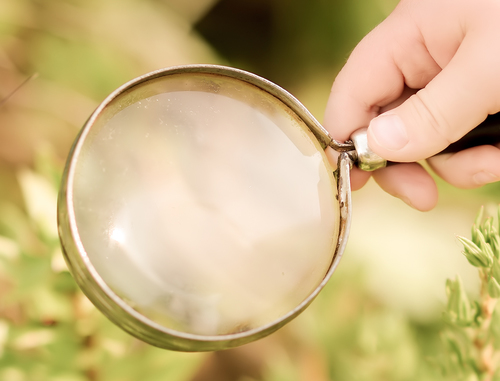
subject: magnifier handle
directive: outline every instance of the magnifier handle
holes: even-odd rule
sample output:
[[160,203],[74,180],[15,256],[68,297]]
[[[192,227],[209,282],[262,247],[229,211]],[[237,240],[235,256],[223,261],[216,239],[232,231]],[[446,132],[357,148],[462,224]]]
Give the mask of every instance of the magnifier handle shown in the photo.
[[437,154],[450,153],[455,153],[470,148],[483,145],[496,145],[500,143],[500,113],[495,113],[497,114],[490,115],[480,124],[456,142],[451,144],[444,150]]
[[[487,117],[483,122],[464,136],[459,140],[451,144],[437,155],[448,153],[455,153],[470,148],[483,145],[495,145],[500,144],[500,112]],[[366,129],[362,129],[353,133],[351,137],[355,147],[357,156],[356,164],[361,169],[367,171],[372,171],[395,163],[388,162],[370,150],[368,146]]]

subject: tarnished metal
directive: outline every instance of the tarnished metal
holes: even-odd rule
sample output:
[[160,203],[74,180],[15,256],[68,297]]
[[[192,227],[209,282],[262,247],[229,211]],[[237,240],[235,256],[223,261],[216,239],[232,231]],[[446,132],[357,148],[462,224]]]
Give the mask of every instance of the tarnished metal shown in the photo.
[[384,167],[387,165],[387,161],[372,151],[368,146],[367,129],[363,128],[356,131],[351,135],[351,139],[354,145],[356,154],[356,165],[361,169],[365,171],[373,171]]
[[[317,288],[298,306],[280,319],[268,325],[251,330],[234,334],[215,336],[204,336],[175,331],[164,327],[148,319],[132,308],[109,288],[91,264],[76,230],[75,216],[72,212],[73,202],[71,187],[73,171],[66,169],[58,201],[58,217],[59,233],[65,258],[70,270],[81,289],[97,308],[113,322],[132,335],[148,343],[161,348],[180,351],[213,351],[227,349],[248,343],[264,337],[276,331],[304,311],[324,287],[337,267],[339,263],[347,243],[351,220],[351,204],[350,171],[352,164],[350,157],[346,153],[342,153],[339,158],[336,173],[338,181],[339,214],[340,218],[338,239],[336,248],[330,268]],[[71,168],[72,162],[67,164]],[[72,161],[77,159],[74,155]]]
[[[58,200],[58,228],[65,258],[76,281],[88,298],[113,322],[132,335],[153,345],[163,348],[182,351],[212,351],[226,349],[244,344],[266,336],[275,331],[300,314],[314,299],[326,284],[338,265],[346,245],[350,226],[351,210],[350,169],[353,165],[354,147],[352,142],[340,143],[333,140],[329,134],[304,106],[292,95],[273,83],[255,75],[241,70],[213,65],[189,65],[159,70],[137,78],[119,88],[106,98],[91,116],[80,133],[73,146],[64,173]],[[310,129],[324,148],[329,146],[341,153],[335,175],[337,180],[339,207],[339,228],[337,245],[328,271],[321,282],[307,298],[295,308],[277,320],[269,324],[243,332],[213,336],[205,336],[176,331],[165,327],[149,319],[134,309],[111,289],[97,272],[88,257],[79,235],[74,212],[73,186],[75,174],[75,168],[81,149],[81,143],[89,133],[90,128],[109,103],[121,94],[132,89],[136,86],[150,80],[164,76],[191,73],[205,73],[235,78],[255,86],[273,95],[291,109]]]

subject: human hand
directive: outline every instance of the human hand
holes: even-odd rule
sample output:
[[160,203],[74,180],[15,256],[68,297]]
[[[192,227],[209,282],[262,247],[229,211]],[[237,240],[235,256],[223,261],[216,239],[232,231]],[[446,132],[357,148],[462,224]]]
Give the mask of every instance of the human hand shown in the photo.
[[[487,116],[500,111],[500,0],[402,0],[390,16],[363,39],[354,50],[333,84],[325,115],[324,126],[336,140],[345,141],[357,129],[368,126],[368,143],[373,151],[387,160],[403,163],[378,170],[371,173],[378,184],[391,195],[398,197],[414,208],[424,211],[432,209],[437,204],[438,192],[433,179],[417,161],[426,159],[432,169],[446,181],[460,188],[472,188],[500,180],[500,148],[491,145],[475,147],[453,154],[445,154],[432,157],[481,123]],[[352,190],[360,189],[371,175],[356,168],[352,172]]]

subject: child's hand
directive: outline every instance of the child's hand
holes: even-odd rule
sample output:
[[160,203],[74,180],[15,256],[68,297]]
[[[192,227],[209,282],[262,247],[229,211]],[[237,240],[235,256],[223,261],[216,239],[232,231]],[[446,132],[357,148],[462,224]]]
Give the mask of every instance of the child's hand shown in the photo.
[[[488,146],[475,147],[455,154],[445,154],[430,158],[467,133],[484,120],[486,116],[500,111],[500,0],[402,0],[391,15],[363,39],[355,49],[333,85],[325,116],[324,125],[336,140],[347,140],[353,131],[368,126],[369,145],[373,151],[388,160],[406,163],[378,170],[373,175],[378,184],[386,191],[419,210],[431,210],[437,202],[437,188],[430,175],[415,161],[426,159],[436,173],[451,184],[463,188],[471,188],[500,180],[500,147]],[[370,174],[356,169],[353,173],[353,189],[358,189],[366,183]]]

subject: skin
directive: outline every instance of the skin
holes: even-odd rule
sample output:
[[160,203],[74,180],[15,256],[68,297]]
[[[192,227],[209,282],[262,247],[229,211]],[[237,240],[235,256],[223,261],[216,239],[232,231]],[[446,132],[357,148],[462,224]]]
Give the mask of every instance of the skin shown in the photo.
[[500,146],[484,146],[468,149],[455,154],[445,154],[432,157],[481,123],[487,116],[500,111],[500,0],[402,0],[391,14],[358,44],[333,84],[325,115],[324,124],[334,138],[341,141],[347,140],[353,131],[368,126],[368,144],[373,151],[388,160],[403,163],[369,173],[354,168],[352,175],[352,186],[354,190],[361,188],[372,174],[377,183],[388,193],[399,198],[416,209],[426,211],[434,208],[438,199],[437,187],[431,176],[417,161],[426,160],[435,173],[451,184],[460,188],[473,188],[500,180]]

